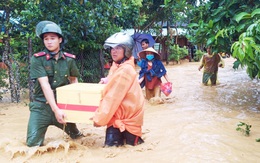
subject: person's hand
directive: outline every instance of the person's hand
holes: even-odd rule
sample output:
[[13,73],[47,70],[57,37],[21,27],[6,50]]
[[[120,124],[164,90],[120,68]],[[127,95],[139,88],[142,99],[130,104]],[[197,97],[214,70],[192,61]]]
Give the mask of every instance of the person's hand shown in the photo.
[[88,119],[92,121],[93,121],[93,125],[95,127],[102,127],[100,125],[96,124],[93,120],[93,117],[92,117]]
[[139,84],[141,84],[143,80],[142,78],[138,80]]
[[62,110],[58,109],[54,112],[54,113],[57,121],[62,124],[66,124],[65,118],[66,116]]
[[201,68],[201,67],[199,67],[198,69],[200,72]]
[[100,82],[98,83],[100,84],[104,84],[108,83],[108,78],[107,77],[105,78],[101,78]]
[[94,122],[93,125],[95,127],[101,127],[101,125],[99,125]]

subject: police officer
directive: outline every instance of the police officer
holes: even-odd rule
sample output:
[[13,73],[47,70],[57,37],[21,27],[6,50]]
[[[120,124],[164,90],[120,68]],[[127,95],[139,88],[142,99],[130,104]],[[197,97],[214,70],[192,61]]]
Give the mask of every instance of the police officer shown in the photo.
[[30,116],[28,124],[27,135],[27,142],[26,142],[29,147],[34,146],[42,146],[44,141],[46,131],[49,125],[54,125],[61,129],[65,126],[65,132],[73,139],[83,136],[81,132],[77,129],[76,124],[72,123],[66,123],[64,120],[65,115],[63,111],[59,109],[56,103],[56,88],[72,83],[78,83],[79,72],[77,68],[74,55],[61,51],[61,45],[64,40],[61,29],[58,25],[53,22],[48,21],[48,23],[44,23],[47,21],[41,21],[36,27],[36,33],[38,32],[39,36],[43,41],[45,48],[42,52],[37,53],[32,56],[31,61],[30,73],[30,77],[34,82],[34,99],[29,105],[30,112]]

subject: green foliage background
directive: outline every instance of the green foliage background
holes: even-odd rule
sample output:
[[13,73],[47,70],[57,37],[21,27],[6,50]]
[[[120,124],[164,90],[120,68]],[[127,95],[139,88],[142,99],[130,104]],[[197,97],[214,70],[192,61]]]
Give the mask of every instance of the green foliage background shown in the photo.
[[196,50],[194,60],[196,61],[200,61],[205,52],[204,52],[201,50]]
[[194,8],[192,17],[188,26],[190,31],[187,36],[190,41],[202,48],[205,46],[212,46],[215,52],[225,52],[230,54],[238,60],[234,64],[234,68],[238,68],[240,66],[245,67],[250,78],[260,78],[260,57],[259,53],[260,45],[259,31],[260,27],[260,20],[259,22],[260,14],[260,1],[256,0],[245,1],[243,0],[211,0],[207,3],[202,4],[198,8]]
[[[187,28],[188,32],[186,36],[191,44],[196,45],[198,50],[202,50],[204,46],[212,46],[215,52],[224,52],[232,54],[237,60],[234,64],[234,68],[241,66],[246,68],[249,76],[253,79],[260,78],[260,39],[259,35],[260,27],[260,1],[256,0],[245,1],[243,0],[211,0],[207,1],[199,0],[178,0],[174,1],[168,0],[47,0],[0,0],[0,10],[4,11],[4,15],[0,13],[0,28],[2,32],[0,34],[0,40],[5,40],[5,42],[0,42],[0,55],[3,60],[15,61],[19,64],[12,64],[8,73],[22,79],[18,81],[23,89],[28,87],[28,78],[29,56],[28,40],[32,42],[32,53],[40,51],[44,48],[41,39],[37,38],[35,32],[35,27],[37,23],[43,20],[48,20],[56,22],[61,27],[65,40],[65,44],[63,50],[76,55],[79,69],[81,73],[81,82],[98,82],[100,78],[104,75],[103,65],[104,59],[104,53],[102,45],[107,37],[116,32],[126,29],[132,28],[137,32],[153,32],[157,34],[157,38],[169,40],[169,33],[166,37],[161,35],[162,27],[163,23],[175,28]],[[167,47],[168,56],[177,60],[182,57],[178,49],[173,57],[174,45]],[[9,56],[4,56],[2,52],[7,52]],[[15,74],[17,69],[21,75]]]
[[179,61],[186,56],[188,56],[188,49],[186,48],[182,48],[175,44],[176,45],[172,45],[170,46],[169,55],[169,60],[180,62]]
[[[33,43],[33,52],[35,53],[44,49],[41,39],[37,38],[35,32],[35,27],[37,23],[43,20],[50,20],[60,25],[65,39],[65,44],[63,50],[75,54],[77,57],[78,65],[81,71],[81,82],[98,82],[102,74],[101,73],[102,66],[100,58],[101,49],[105,39],[112,34],[121,30],[122,26],[135,19],[132,19],[138,16],[138,10],[133,9],[140,4],[141,0],[131,1],[132,2],[115,0],[101,1],[88,1],[68,0],[28,1],[18,0],[14,1],[8,0],[4,3],[6,4],[0,3],[0,9],[10,10],[10,16],[19,19],[19,23],[16,24],[10,21],[2,21],[5,23],[0,27],[11,27],[12,31],[8,37],[5,33],[1,33],[0,38],[10,37],[11,46],[12,52],[11,57],[27,65],[29,64],[28,51],[28,39],[31,39]],[[22,76],[28,76],[28,74],[22,74],[27,72],[21,71]],[[127,18],[124,14],[132,13]]]

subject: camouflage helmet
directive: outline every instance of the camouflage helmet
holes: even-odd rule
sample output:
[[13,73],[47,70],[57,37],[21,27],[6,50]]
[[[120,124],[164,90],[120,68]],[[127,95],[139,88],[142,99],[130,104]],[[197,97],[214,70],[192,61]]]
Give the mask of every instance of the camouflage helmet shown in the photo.
[[120,32],[116,33],[110,36],[110,37],[105,40],[104,47],[105,49],[109,48],[113,48],[119,45],[124,47],[125,51],[125,55],[128,59],[129,58],[132,56],[132,51],[134,46],[134,42],[133,38],[129,35],[123,32]]

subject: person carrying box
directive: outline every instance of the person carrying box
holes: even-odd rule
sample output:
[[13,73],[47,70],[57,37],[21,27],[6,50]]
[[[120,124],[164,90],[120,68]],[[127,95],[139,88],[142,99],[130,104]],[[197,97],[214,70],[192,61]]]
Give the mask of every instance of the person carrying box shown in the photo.
[[65,128],[65,132],[73,139],[75,139],[84,136],[77,128],[75,123],[66,123],[64,119],[65,115],[63,111],[57,106],[56,101],[56,88],[73,83],[78,83],[79,72],[77,68],[74,55],[61,51],[61,45],[64,41],[63,35],[61,30],[59,26],[53,22],[49,21],[42,21],[36,25],[36,35],[42,39],[45,47],[44,51],[34,54],[31,59],[30,77],[34,84],[34,100],[29,104],[30,114],[27,131],[27,138],[26,143],[28,147],[37,146],[42,146],[45,138],[45,134],[49,125],[54,125],[61,129]]
[[132,52],[134,44],[132,37],[124,33],[120,32],[114,34],[105,40],[104,48],[109,49],[113,60],[113,63],[106,78],[102,78],[99,83],[106,84],[102,92],[102,95],[99,107],[97,109],[93,118],[94,126],[97,127],[103,126],[107,126],[105,140],[105,146],[121,146],[127,144],[135,146],[144,142],[142,138],[142,130],[144,110],[144,99],[142,91],[140,86],[138,82],[138,75],[135,69],[134,58],[132,55]]

